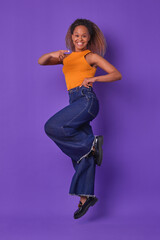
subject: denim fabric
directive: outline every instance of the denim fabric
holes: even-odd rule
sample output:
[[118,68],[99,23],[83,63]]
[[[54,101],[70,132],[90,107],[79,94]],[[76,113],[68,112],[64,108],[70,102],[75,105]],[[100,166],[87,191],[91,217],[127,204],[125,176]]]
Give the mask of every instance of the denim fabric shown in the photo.
[[78,164],[74,161],[72,161],[74,169],[75,169],[75,173],[73,176],[70,187],[69,194],[73,195],[84,196],[95,196],[94,193],[95,172],[96,165],[95,162],[94,158],[93,160],[93,155],[90,154],[89,156],[82,159]]
[[92,87],[88,88],[83,86],[74,88],[68,91],[69,97],[69,105],[64,108],[51,117],[45,124],[45,131],[48,136],[52,139],[63,152],[71,158],[75,171],[72,181],[70,189],[70,194],[81,195],[94,195],[94,186],[95,168],[94,157],[90,154],[95,138],[90,123],[97,115],[99,110],[99,103],[95,93],[94,92]]

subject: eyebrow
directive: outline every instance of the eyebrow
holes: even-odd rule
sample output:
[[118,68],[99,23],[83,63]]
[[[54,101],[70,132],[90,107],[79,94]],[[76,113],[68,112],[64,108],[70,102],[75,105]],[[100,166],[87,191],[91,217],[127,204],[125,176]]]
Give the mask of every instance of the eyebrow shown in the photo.
[[[74,33],[78,33],[78,34],[80,33],[76,32]],[[88,33],[84,33],[82,34],[86,34]]]

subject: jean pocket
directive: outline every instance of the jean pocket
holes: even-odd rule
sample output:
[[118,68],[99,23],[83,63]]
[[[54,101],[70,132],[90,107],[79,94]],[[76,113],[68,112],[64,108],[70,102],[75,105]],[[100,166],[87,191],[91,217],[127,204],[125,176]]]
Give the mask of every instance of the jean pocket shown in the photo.
[[88,100],[88,112],[94,119],[96,117],[99,111],[99,102],[97,98],[95,97],[89,97]]

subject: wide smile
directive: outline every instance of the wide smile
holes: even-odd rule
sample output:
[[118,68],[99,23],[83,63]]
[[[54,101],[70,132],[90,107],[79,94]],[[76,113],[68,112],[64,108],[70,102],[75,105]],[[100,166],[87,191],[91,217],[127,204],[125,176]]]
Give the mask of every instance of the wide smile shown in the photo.
[[79,46],[81,46],[85,43],[82,42],[78,42],[76,44]]

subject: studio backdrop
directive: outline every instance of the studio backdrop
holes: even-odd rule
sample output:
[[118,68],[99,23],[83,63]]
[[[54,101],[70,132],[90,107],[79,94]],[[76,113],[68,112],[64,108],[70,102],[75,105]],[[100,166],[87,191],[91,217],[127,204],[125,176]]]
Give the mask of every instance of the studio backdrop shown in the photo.
[[[71,216],[77,205],[79,199],[68,194],[70,184],[74,171],[71,161],[46,135],[44,131],[44,125],[47,120],[58,111],[69,104],[68,94],[62,69],[62,65],[50,66],[42,66],[38,64],[38,58],[45,53],[65,49],[65,36],[70,25],[76,18],[86,18],[96,23],[102,31],[106,39],[107,47],[105,58],[121,72],[122,80],[108,83],[95,83],[93,87],[100,102],[100,110],[96,119],[91,122],[95,135],[104,135],[103,156],[103,162],[101,166],[96,168],[95,194],[100,199],[93,211],[88,214],[104,217],[135,214],[140,216],[145,214],[158,215],[160,211],[159,205],[160,197],[159,187],[160,181],[159,174],[160,124],[160,96],[159,92],[160,86],[159,61],[160,51],[159,10],[160,4],[158,0],[148,1],[115,0],[85,1],[76,2],[72,0],[64,1],[44,1],[40,0],[16,1],[9,0],[1,2],[0,19],[1,24],[0,89],[0,204],[0,215],[34,215],[39,214],[44,215]],[[96,75],[107,74],[98,68]]]

